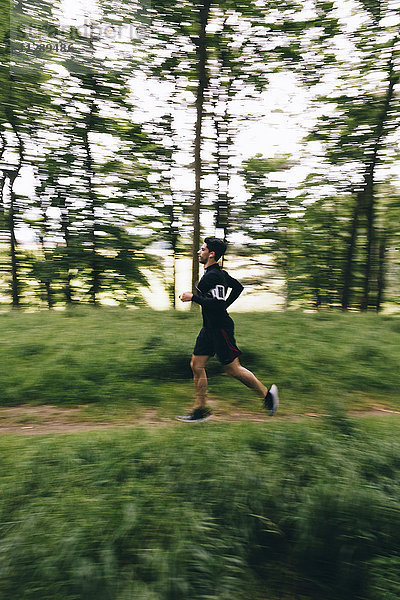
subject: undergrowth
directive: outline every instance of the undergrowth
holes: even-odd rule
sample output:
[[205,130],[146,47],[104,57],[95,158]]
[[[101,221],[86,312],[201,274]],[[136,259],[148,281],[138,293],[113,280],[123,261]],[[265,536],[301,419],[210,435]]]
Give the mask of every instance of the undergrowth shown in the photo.
[[395,418],[382,424],[373,422],[344,426],[334,420],[320,421],[313,426],[293,423],[180,426],[160,430],[140,429],[73,435],[30,438],[4,437],[0,440],[0,515],[0,597],[36,600],[145,600],[229,600],[268,600],[296,598],[311,600],[370,600],[399,598],[400,590],[398,574],[400,542],[400,464],[399,421]]

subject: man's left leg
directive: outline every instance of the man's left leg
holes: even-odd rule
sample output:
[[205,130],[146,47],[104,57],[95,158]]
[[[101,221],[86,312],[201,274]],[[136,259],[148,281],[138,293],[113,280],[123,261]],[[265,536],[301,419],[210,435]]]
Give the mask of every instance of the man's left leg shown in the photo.
[[268,391],[268,390],[256,377],[253,373],[241,365],[238,358],[236,358],[230,363],[224,366],[226,373],[230,376],[242,382],[243,384],[252,389],[257,393],[260,398],[264,399]]
[[275,415],[279,405],[278,387],[274,383],[269,390],[257,379],[253,373],[241,365],[238,358],[235,358],[232,362],[224,366],[225,368],[225,372],[229,375],[240,381],[248,387],[254,390],[263,401],[264,408],[266,409],[268,414],[271,416]]

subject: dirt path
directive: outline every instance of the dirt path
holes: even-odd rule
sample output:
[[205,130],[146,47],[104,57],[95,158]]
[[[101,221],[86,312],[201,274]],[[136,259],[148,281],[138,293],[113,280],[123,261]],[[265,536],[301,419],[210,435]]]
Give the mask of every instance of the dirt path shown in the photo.
[[[24,405],[16,407],[0,408],[0,434],[36,435],[76,433],[113,428],[121,429],[136,426],[156,426],[161,427],[178,423],[173,417],[160,418],[155,410],[148,410],[140,416],[128,415],[122,419],[109,421],[84,420],[79,408],[71,408],[65,409],[52,406],[37,406]],[[215,410],[212,421],[221,423],[242,421],[263,422],[271,420],[263,413],[258,413],[235,410],[231,411]],[[363,411],[351,411],[347,414],[351,417],[380,417],[400,415],[400,411],[391,410],[378,407]],[[320,418],[325,415],[318,413],[306,413],[302,415],[277,415],[272,421],[300,421],[306,419]]]

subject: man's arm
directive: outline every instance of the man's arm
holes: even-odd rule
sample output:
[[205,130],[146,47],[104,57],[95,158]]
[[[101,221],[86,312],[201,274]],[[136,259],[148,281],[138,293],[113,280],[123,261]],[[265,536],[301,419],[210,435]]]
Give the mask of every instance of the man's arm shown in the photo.
[[[184,292],[180,297],[181,301],[186,302],[192,301],[208,309],[217,310],[225,307],[225,288],[221,277],[211,273],[201,279],[198,285],[199,294],[193,294],[190,292]],[[205,295],[211,292],[211,296],[207,296]]]
[[194,294],[191,301],[195,302],[208,310],[220,310],[225,308],[226,292],[225,280],[222,276],[221,271],[214,271],[205,275],[200,281],[197,288],[201,294]]
[[242,292],[244,288],[241,283],[226,273],[227,281],[228,285],[231,289],[229,296],[226,301],[226,308],[228,308],[239,296]]
[[192,301],[206,308],[211,310],[223,308],[226,306],[226,302],[223,298],[211,297],[205,297],[199,296],[196,294],[192,294]]
[[211,309],[224,307],[226,305],[225,300],[216,298],[211,298],[203,297],[193,294],[190,292],[184,292],[179,296],[182,302],[187,302],[192,301],[198,303],[198,304],[207,308],[211,308]]
[[[200,296],[186,291],[181,297],[181,301],[192,301],[197,303],[203,307],[213,310],[217,310],[223,308],[228,308],[238,297],[244,289],[242,285],[235,279],[225,272],[224,273],[224,280],[221,281],[220,277],[209,277],[207,280],[207,286],[201,291],[204,293],[211,292],[213,297]],[[231,292],[227,298],[225,296],[225,288],[227,287],[231,288]]]

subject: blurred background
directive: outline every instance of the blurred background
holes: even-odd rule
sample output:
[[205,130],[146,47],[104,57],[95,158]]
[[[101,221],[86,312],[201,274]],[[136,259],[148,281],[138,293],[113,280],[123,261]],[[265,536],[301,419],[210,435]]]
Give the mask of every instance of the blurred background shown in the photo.
[[[400,343],[400,102],[400,0],[0,0],[0,599],[33,600],[398,600],[400,596]],[[223,266],[246,286],[235,306],[235,329],[244,364],[267,385],[279,384],[281,405],[272,420],[249,389],[223,374],[216,359],[207,364],[212,421],[192,427],[174,420],[193,403],[193,381],[189,362],[200,321],[198,312],[179,302],[177,294],[193,288],[201,274],[196,254],[205,236],[217,235],[229,243]]]
[[338,307],[347,310],[394,310],[400,299],[399,268],[400,199],[399,156],[399,41],[400,5],[398,0],[281,2],[188,0],[140,2],[133,0],[89,3],[3,0],[0,57],[0,301],[3,306],[60,308],[79,303],[175,308],[178,293],[194,286],[199,276],[196,253],[205,235],[224,237],[229,245],[225,266],[244,283],[248,297],[237,302],[237,309]]

